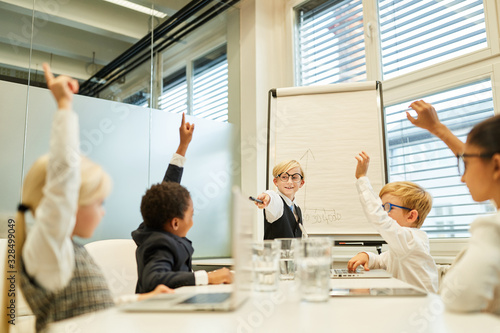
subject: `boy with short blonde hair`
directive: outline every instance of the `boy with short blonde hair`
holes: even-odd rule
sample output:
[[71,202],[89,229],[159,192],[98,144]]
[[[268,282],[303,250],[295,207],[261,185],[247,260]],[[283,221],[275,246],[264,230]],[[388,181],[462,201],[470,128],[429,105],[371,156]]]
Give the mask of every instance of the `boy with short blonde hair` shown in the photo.
[[380,234],[389,246],[389,250],[379,255],[371,252],[361,252],[348,261],[348,269],[354,271],[361,264],[365,270],[380,268],[384,269],[391,273],[394,277],[427,291],[436,293],[438,289],[438,275],[435,263],[430,254],[429,240],[426,233],[419,229],[430,211],[432,204],[432,196],[419,185],[407,181],[390,183],[384,186],[377,197],[366,175],[369,163],[369,156],[363,151],[356,158],[358,162],[356,170],[356,184],[363,209],[368,220]]
[[256,197],[263,202],[261,203],[255,202],[259,208],[264,209],[264,239],[287,238],[297,238],[302,237],[302,232],[301,228],[302,220],[302,215],[299,207],[295,202],[295,194],[304,184],[304,172],[299,162],[295,160],[288,160],[277,164],[273,169],[273,181],[279,192],[268,190]]
[[392,194],[392,195],[400,198],[402,202],[402,206],[409,207],[413,207],[418,213],[418,217],[414,224],[414,228],[420,228],[432,207],[432,196],[420,186],[414,183],[407,181],[400,181],[386,184],[379,193],[379,197],[382,197],[386,194]]
[[302,178],[305,178],[305,174],[300,164],[300,163],[295,160],[290,160],[288,161],[283,161],[277,164],[273,169],[273,177],[275,178],[279,176],[281,174],[290,170],[294,168],[299,168]]

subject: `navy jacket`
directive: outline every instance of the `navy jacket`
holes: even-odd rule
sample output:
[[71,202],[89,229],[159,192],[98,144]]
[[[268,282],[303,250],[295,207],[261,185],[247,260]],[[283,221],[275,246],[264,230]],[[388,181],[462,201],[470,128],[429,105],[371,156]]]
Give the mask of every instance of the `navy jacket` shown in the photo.
[[[164,284],[171,288],[175,288],[187,285],[195,285],[195,278],[192,269],[191,260],[194,250],[189,239],[174,235],[166,231],[148,228],[143,222],[138,229],[132,232],[132,238],[137,243],[136,257],[138,273],[138,279],[136,287],[136,293],[144,293],[152,291],[159,284]],[[180,183],[182,176],[183,168],[170,164],[167,169],[163,181],[170,181]]]
[[192,269],[191,259],[194,251],[190,240],[184,237],[180,237],[163,230],[150,229],[142,223],[137,230],[131,234],[138,247],[136,251],[136,256],[138,267],[138,281],[136,287],[136,293],[144,293],[152,291],[159,284],[164,284],[171,288],[175,288],[188,285],[195,285],[195,278]]

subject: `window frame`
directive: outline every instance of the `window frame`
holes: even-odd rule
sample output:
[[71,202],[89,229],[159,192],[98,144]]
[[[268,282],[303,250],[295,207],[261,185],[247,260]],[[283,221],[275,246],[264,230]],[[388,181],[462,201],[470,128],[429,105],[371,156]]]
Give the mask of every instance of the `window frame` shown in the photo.
[[[206,24],[208,25],[203,32],[188,38],[184,42],[172,47],[166,51],[156,55],[158,59],[158,70],[155,82],[156,98],[154,98],[154,107],[157,108],[159,99],[163,93],[163,78],[164,78],[186,67],[186,80],[188,89],[187,114],[192,116],[193,101],[194,62],[198,59],[224,45],[226,45],[226,56],[229,52],[228,47],[228,33],[225,27],[220,26],[216,20],[212,20]],[[228,89],[230,84],[228,81]]]

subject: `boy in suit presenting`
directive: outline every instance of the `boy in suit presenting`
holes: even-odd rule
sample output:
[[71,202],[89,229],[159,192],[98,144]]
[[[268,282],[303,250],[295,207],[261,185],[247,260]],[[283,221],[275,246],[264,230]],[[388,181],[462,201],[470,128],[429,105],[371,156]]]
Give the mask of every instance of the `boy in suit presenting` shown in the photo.
[[193,214],[194,208],[189,192],[180,184],[186,152],[194,130],[194,124],[185,123],[185,118],[183,113],[180,131],[180,142],[179,147],[168,167],[163,182],[152,186],[146,192],[141,201],[141,213],[144,221],[137,230],[132,232],[132,237],[137,244],[136,257],[138,268],[138,280],[135,292],[146,290],[152,291],[158,285],[158,281],[172,288],[190,285],[203,285],[210,284],[231,283],[232,275],[226,267],[212,272],[200,271],[192,272],[191,258],[194,251],[190,240],[186,238],[188,232],[193,225]]
[[374,192],[366,175],[369,163],[369,156],[363,151],[357,156],[356,183],[360,200],[367,218],[388,244],[390,249],[380,255],[367,252],[361,252],[348,261],[348,269],[353,272],[361,264],[366,271],[372,268],[382,268],[391,273],[394,277],[431,292],[437,293],[438,288],[438,275],[435,263],[430,254],[429,241],[426,233],[420,229],[432,206],[432,196],[418,185],[407,181],[387,183],[381,190],[378,197]]
[[300,208],[295,203],[295,194],[304,184],[304,173],[299,163],[294,160],[280,162],[273,169],[273,183],[278,187],[278,192],[269,190],[261,194],[257,197],[262,203],[257,202],[255,203],[260,209],[264,208],[264,239],[287,238],[300,238],[302,234],[301,226],[302,222],[302,216]]

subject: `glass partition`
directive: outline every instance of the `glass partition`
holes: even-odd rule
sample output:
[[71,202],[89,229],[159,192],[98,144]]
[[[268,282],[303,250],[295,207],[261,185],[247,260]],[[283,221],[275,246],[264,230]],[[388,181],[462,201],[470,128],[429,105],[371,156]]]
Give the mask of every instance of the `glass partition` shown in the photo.
[[[192,46],[188,41],[212,28],[217,37],[216,44],[210,43],[203,47],[196,45],[196,53],[201,57],[210,56],[218,48],[239,50],[237,40],[227,41],[225,30],[227,26],[226,10],[237,11],[234,6],[238,1],[205,2],[182,0],[120,1],[108,0],[64,1],[60,0],[5,0],[0,2],[0,96],[3,101],[0,114],[1,137],[0,148],[2,171],[0,177],[5,190],[0,195],[0,237],[5,237],[7,219],[13,217],[20,198],[22,178],[37,157],[48,151],[50,126],[56,106],[46,87],[41,63],[50,63],[53,73],[70,75],[80,81],[80,93],[87,96],[76,96],[74,106],[80,118],[81,151],[103,166],[112,176],[114,183],[113,193],[106,202],[107,214],[91,240],[110,238],[130,238],[130,233],[141,221],[139,209],[140,198],[151,184],[159,181],[177,144],[172,142],[164,147],[163,136],[178,135],[180,116],[154,109],[161,107],[160,97],[166,77],[163,73],[172,73],[180,70],[165,61],[164,53],[175,46],[189,53]],[[193,195],[193,199],[201,202],[196,193],[201,193],[215,181],[209,176],[221,169],[224,174],[237,160],[229,147],[234,142],[231,125],[202,120],[197,128],[188,163],[198,166],[205,165],[209,169],[197,168],[195,173],[186,171],[185,184]],[[193,239],[197,257],[229,255],[229,225],[217,221],[230,221],[226,213],[229,202],[230,184],[226,183],[216,199],[224,205],[198,205],[199,214],[195,219],[195,226],[189,236]],[[220,244],[212,249],[202,236],[208,234],[221,239]],[[164,133],[165,118],[172,129]],[[208,162],[218,157],[223,157],[213,165]],[[193,144],[200,136],[200,148]],[[232,80],[230,71],[226,80]],[[197,248],[195,239],[202,245]]]
[[23,173],[23,153],[26,115],[26,106],[28,95],[28,86],[19,83],[27,82],[30,59],[30,34],[29,25],[31,21],[32,1],[20,8],[9,3],[0,2],[0,57],[0,80],[7,78],[12,82],[0,82],[0,128],[0,182],[2,186],[0,193],[0,238],[7,238],[7,220],[15,216],[15,211],[20,199],[20,192]]

